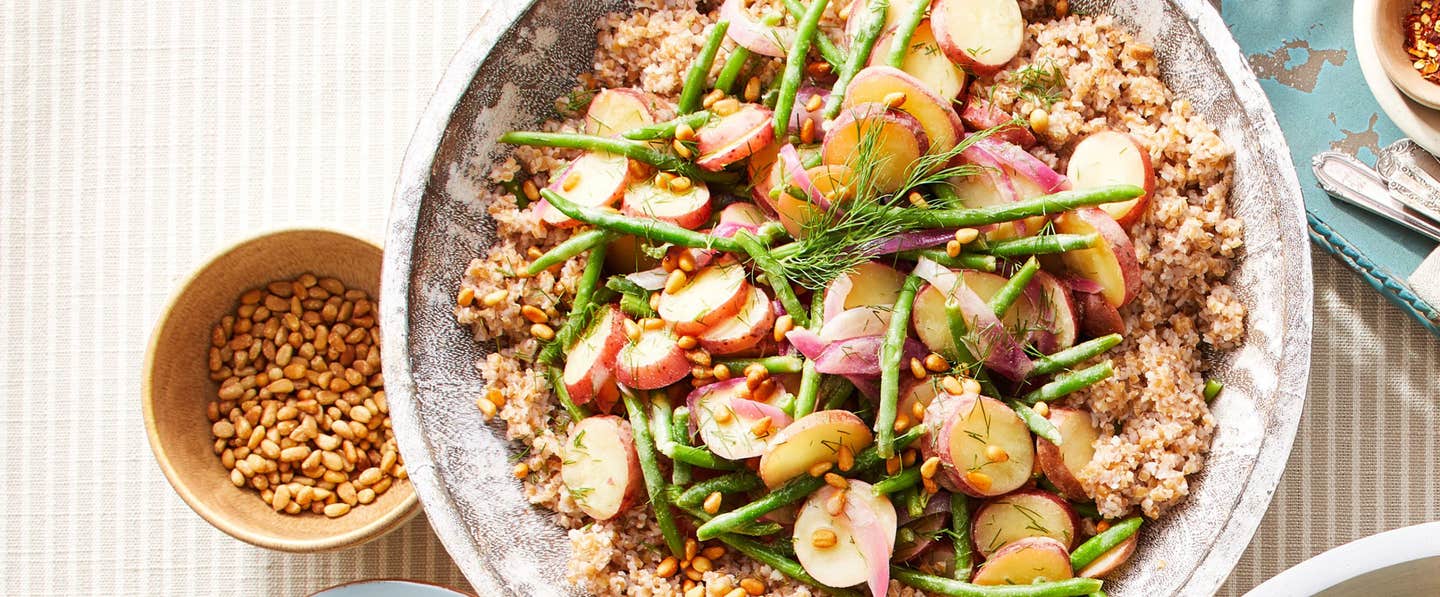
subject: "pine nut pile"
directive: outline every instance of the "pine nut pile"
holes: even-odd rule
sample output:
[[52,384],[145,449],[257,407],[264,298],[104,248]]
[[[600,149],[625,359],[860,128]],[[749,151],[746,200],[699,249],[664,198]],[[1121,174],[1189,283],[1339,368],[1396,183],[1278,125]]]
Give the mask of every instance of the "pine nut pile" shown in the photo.
[[212,424],[213,448],[236,487],[253,489],[274,511],[297,515],[307,511],[333,518],[343,516],[356,506],[370,503],[407,475],[392,432],[381,369],[379,335],[374,304],[364,290],[348,289],[338,280],[305,274],[294,280],[277,281],[244,293],[234,314],[225,316],[213,329],[208,365],[211,379],[220,383],[216,398],[209,403],[207,415]]

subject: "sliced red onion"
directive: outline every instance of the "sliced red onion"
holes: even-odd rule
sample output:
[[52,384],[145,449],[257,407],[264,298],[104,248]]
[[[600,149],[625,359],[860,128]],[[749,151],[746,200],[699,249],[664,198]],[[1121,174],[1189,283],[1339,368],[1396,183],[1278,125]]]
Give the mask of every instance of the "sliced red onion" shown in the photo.
[[862,395],[871,400],[877,400],[879,396],[879,385],[878,376],[843,375],[847,380],[851,382]]
[[1061,279],[1072,291],[1087,294],[1097,294],[1103,291],[1103,287],[1097,282],[1090,279],[1077,276],[1061,276]]
[[798,188],[805,193],[809,201],[822,210],[831,210],[831,205],[821,192],[816,188],[806,172],[794,147],[790,144],[787,144],[780,149],[779,154],[780,163],[785,167],[786,178]]
[[1012,337],[984,300],[965,284],[960,276],[929,259],[923,257],[918,260],[914,273],[936,287],[950,300],[958,303],[971,329],[975,331],[981,345],[971,347],[972,354],[987,355],[986,366],[1003,376],[1014,381],[1022,381],[1033,365],[1020,343]]
[[1020,195],[1003,164],[1001,159],[987,148],[984,144],[977,143],[971,145],[961,153],[961,157],[964,161],[981,167],[982,171],[977,175],[986,177],[991,183],[1008,201],[1012,202],[1020,200]]
[[[781,409],[766,403],[740,398],[731,398],[730,404],[735,415],[747,420],[758,420],[765,417],[771,417],[771,428],[777,431],[788,425],[794,420]],[[776,399],[782,399],[787,394],[782,390],[780,394],[776,394]]]
[[1047,193],[1052,193],[1069,187],[1069,179],[1058,173],[1036,157],[1017,145],[987,138],[978,141],[975,145],[982,147],[1012,171],[1033,181]]
[[650,269],[632,273],[624,276],[629,280],[644,289],[652,291],[664,288],[668,273],[660,267]]
[[804,328],[796,328],[786,333],[785,339],[798,351],[808,359],[813,360],[818,359],[827,346],[814,331]]
[[720,10],[719,19],[731,22],[726,34],[738,44],[758,54],[773,57],[782,58],[786,56],[788,48],[792,45],[796,34],[793,29],[777,25],[772,27],[762,24],[751,17],[744,5],[744,0],[726,0]]
[[693,436],[698,433],[698,418],[695,414],[698,410],[699,401],[712,392],[723,391],[732,391],[737,381],[742,383],[744,378],[732,378],[732,379],[702,386],[691,391],[686,398],[686,405],[691,414],[688,419],[689,432]]
[[928,248],[945,244],[954,237],[955,228],[924,230],[898,234],[880,240],[871,245],[868,252],[875,255],[886,255],[908,250]]
[[[889,566],[894,549],[895,529],[887,527],[880,518],[862,499],[846,499],[843,513],[849,520],[859,548],[866,561],[869,571],[868,585],[873,595],[886,595],[889,583]],[[859,485],[858,490],[868,490],[864,483],[852,481],[852,485]]]
[[854,286],[854,282],[850,275],[846,274],[835,278],[828,286],[823,304],[824,320],[828,321],[837,316],[845,310],[845,301]]
[[[819,373],[846,375],[877,376],[881,374],[881,351],[885,340],[884,336],[877,335],[852,338],[829,344],[815,360],[816,368]],[[923,358],[926,353],[924,346],[914,339],[906,337],[902,349],[902,362],[908,362],[910,358]]]
[[823,324],[819,333],[819,341],[825,344],[863,336],[883,335],[888,328],[891,318],[891,311],[867,307],[858,307],[842,311],[836,316]]

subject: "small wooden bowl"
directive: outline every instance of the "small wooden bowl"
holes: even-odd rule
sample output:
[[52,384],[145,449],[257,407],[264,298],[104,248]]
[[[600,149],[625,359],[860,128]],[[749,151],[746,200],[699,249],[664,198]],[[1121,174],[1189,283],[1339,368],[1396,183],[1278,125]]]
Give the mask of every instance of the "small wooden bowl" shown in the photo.
[[292,279],[306,272],[336,279],[378,298],[382,259],[381,247],[367,241],[327,230],[287,230],[262,235],[224,251],[197,271],[175,295],[156,326],[146,353],[142,383],[143,414],[150,445],[164,474],[182,499],[205,520],[233,537],[261,547],[290,552],[318,552],[352,547],[371,541],[400,526],[418,512],[418,500],[410,481],[399,481],[371,504],[358,506],[335,520],[313,514],[289,515],[275,512],[251,490],[236,488],[212,448],[211,422],[206,418],[206,408],[219,386],[209,379],[207,361],[212,329],[224,315],[233,313],[241,293],[275,280]]
[[[1440,109],[1440,86],[1425,79],[1413,66],[1414,59],[1405,51],[1406,34],[1405,20],[1413,4],[1413,0],[1378,0],[1373,3],[1375,14],[1374,42],[1379,60],[1388,78],[1402,92],[1416,102],[1433,109]],[[1355,8],[1360,9],[1361,4],[1357,4]]]

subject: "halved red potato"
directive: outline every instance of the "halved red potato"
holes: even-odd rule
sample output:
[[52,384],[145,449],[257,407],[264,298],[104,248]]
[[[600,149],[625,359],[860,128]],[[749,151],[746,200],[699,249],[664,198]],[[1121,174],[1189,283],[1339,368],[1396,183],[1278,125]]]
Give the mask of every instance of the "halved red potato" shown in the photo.
[[1130,134],[1114,131],[1101,131],[1088,136],[1075,146],[1068,161],[1066,174],[1077,190],[1116,184],[1131,184],[1144,188],[1144,193],[1137,198],[1122,202],[1104,204],[1099,207],[1109,213],[1122,227],[1128,227],[1142,216],[1147,208],[1155,185],[1155,176],[1149,153],[1144,144]]
[[825,317],[829,319],[837,316],[844,310],[862,307],[872,307],[891,308],[899,297],[906,275],[879,261],[871,261],[860,265],[847,274],[838,277],[828,286],[824,304]]
[[702,181],[693,181],[685,191],[677,193],[670,188],[663,188],[656,184],[653,178],[632,182],[626,189],[622,203],[622,211],[630,216],[645,217],[668,222],[687,229],[696,229],[707,221],[711,214],[710,193],[707,186]]
[[1067,498],[1076,501],[1086,501],[1090,499],[1078,478],[1080,472],[1093,458],[1095,451],[1094,444],[1100,436],[1100,432],[1094,424],[1090,412],[1062,407],[1052,407],[1047,418],[1054,424],[1064,442],[1059,447],[1042,438],[1036,437],[1036,453],[1039,464],[1047,479]]
[[1027,537],[1008,544],[997,551],[979,568],[971,582],[981,585],[1027,585],[1041,579],[1048,581],[1066,580],[1074,577],[1068,552],[1063,544],[1049,537]]
[[584,513],[597,520],[608,520],[638,501],[643,493],[643,477],[633,442],[632,428],[627,420],[616,416],[600,415],[585,418],[575,424],[562,448],[562,464],[561,477],[572,498]]
[[[687,404],[695,419],[699,433],[706,447],[719,457],[735,460],[760,456],[766,449],[770,440],[778,431],[791,424],[791,418],[781,409],[762,403],[742,398],[739,394],[745,383],[742,377],[697,388],[687,397]],[[756,436],[754,432],[761,419],[769,419],[762,434]]]
[[[882,32],[889,34],[897,27],[900,20],[911,11],[916,2],[927,1],[929,0],[891,0],[888,5]],[[846,19],[845,34],[847,40],[854,40],[866,19],[862,18],[863,11],[874,4],[867,0],[852,0],[847,9],[849,17]]]
[[1113,334],[1124,334],[1126,330],[1126,325],[1123,318],[1116,307],[1112,305],[1100,294],[1076,293],[1080,315],[1080,329],[1087,337],[1098,337]]
[[712,326],[697,336],[700,346],[714,355],[730,355],[753,348],[770,334],[776,316],[770,304],[770,298],[761,288],[751,285],[746,302],[735,315]]
[[1025,124],[1016,123],[1014,118],[1008,113],[996,107],[986,99],[972,96],[960,113],[962,122],[972,130],[979,131],[1003,126],[988,138],[1008,142],[1027,149],[1037,143],[1034,135]]
[[[928,85],[941,98],[955,98],[965,89],[966,77],[965,71],[949,60],[940,49],[927,19],[921,22],[914,31],[900,68]],[[869,65],[886,64],[895,38],[894,33],[888,33],[877,41],[869,61]]]
[[[573,203],[581,206],[596,207],[613,205],[623,196],[630,174],[628,159],[622,155],[591,151],[583,154],[573,162],[549,185],[550,189]],[[543,201],[537,204],[543,221],[555,227],[564,228],[576,226],[580,223]]]
[[1079,325],[1078,308],[1067,285],[1047,272],[1038,271],[1025,292],[1035,306],[1035,312],[1039,322],[1053,337],[1054,343],[1049,352],[1066,349],[1074,345],[1078,337]]
[[728,205],[719,213],[718,224],[732,223],[747,228],[756,228],[771,220],[758,206],[752,203],[736,202]]
[[[948,180],[965,207],[976,208],[1003,205],[1046,194],[1010,168],[993,160],[977,163],[965,158],[966,162],[980,166],[984,170],[977,174],[964,177],[953,177]],[[1043,228],[1049,218],[1045,216],[1036,216],[1017,221],[996,224],[983,234],[988,241],[1004,240],[1033,235]],[[967,158],[974,154],[967,152]]]
[[888,331],[892,310],[878,307],[855,307],[841,312],[836,316],[825,322],[818,334],[819,340],[826,344],[858,337],[883,335]]
[[[847,165],[820,164],[805,171],[806,177],[810,180],[812,187],[829,201],[834,201],[848,196],[851,192],[852,171]],[[819,213],[818,207],[806,198],[800,198],[788,193],[782,192],[772,202],[780,221],[792,237],[801,238],[804,234],[803,229],[805,224]],[[782,173],[779,177],[789,183]]]
[[643,91],[630,88],[612,88],[599,91],[593,98],[587,110],[583,130],[584,134],[603,136],[613,136],[638,127],[654,124],[655,120],[656,99]]
[[573,402],[585,405],[599,394],[603,386],[612,380],[612,365],[617,354],[626,341],[624,326],[625,317],[617,307],[613,305],[598,313],[590,326],[566,351],[566,359],[562,380]]
[[775,139],[772,110],[760,104],[743,104],[739,110],[727,116],[713,120],[695,132],[699,156],[694,163],[701,168],[710,171],[719,171],[730,165],[746,158],[763,149]]
[[1069,251],[1061,254],[1061,259],[1071,272],[1100,284],[1102,288],[1101,294],[1109,304],[1118,308],[1138,297],[1141,283],[1140,266],[1129,236],[1106,211],[1092,207],[1067,212],[1055,220],[1057,232],[1067,234],[1099,234],[1101,240],[1094,248]]
[[847,87],[843,104],[847,107],[867,103],[883,103],[892,93],[899,92],[905,95],[904,101],[897,108],[913,116],[923,129],[928,140],[930,153],[942,153],[950,150],[957,144],[963,131],[963,125],[951,104],[953,98],[943,97],[930,88],[925,82],[899,69],[883,65],[867,67],[858,72]]
[[1068,550],[1076,544],[1079,519],[1067,502],[1053,494],[1038,490],[1020,491],[988,501],[975,512],[972,523],[971,540],[977,551],[987,558],[1011,542],[1027,537],[1047,537],[1057,540]]
[[[953,353],[956,348],[946,312],[946,305],[949,289],[941,289],[932,284],[928,284],[917,293],[912,309],[912,322],[919,340],[933,351],[943,355]],[[1040,315],[1031,296],[1023,294],[1000,320],[1012,336],[1026,337],[1039,320]],[[981,299],[988,301],[1007,283],[1007,279],[999,275],[971,270],[959,270],[959,279]]]
[[662,328],[653,330],[643,330],[638,340],[624,344],[615,356],[614,372],[617,380],[627,386],[639,389],[653,389],[665,387],[682,379],[690,373],[690,364],[677,342],[677,338],[670,330]]
[[749,297],[749,287],[743,267],[735,262],[709,265],[694,274],[687,283],[674,293],[662,292],[657,310],[661,318],[674,325],[676,332],[682,334],[697,334],[709,327],[721,322],[737,313]]
[[837,462],[842,445],[853,454],[857,454],[872,443],[873,437],[868,425],[853,413],[843,410],[825,410],[815,412],[796,420],[772,438],[770,448],[762,457],[759,464],[759,475],[768,487],[774,488],[800,474],[805,474],[812,467],[822,462]]
[[1077,572],[1076,576],[1087,578],[1101,578],[1123,565],[1133,554],[1137,547],[1139,535],[1135,534],[1131,536],[1106,552]]
[[[928,151],[930,142],[922,125],[916,118],[903,111],[889,109],[879,103],[850,104],[843,109],[827,134],[823,146],[823,163],[833,165],[846,165],[868,151],[885,158],[877,161],[872,174],[872,182],[881,193],[893,192],[902,186],[910,173],[913,163]],[[874,146],[865,145],[873,135]]]
[[921,380],[909,380],[901,387],[897,408],[897,413],[905,415],[917,423],[924,419],[925,412],[936,396],[942,392],[940,384],[941,376],[933,375]]
[[950,490],[963,492],[974,497],[989,497],[1008,493],[1029,482],[1034,460],[1034,445],[1028,428],[1013,410],[1000,401],[987,397],[970,395],[958,396],[940,392],[927,409],[924,418],[932,431],[918,443],[925,457],[940,456],[942,465],[938,483]]
[[935,0],[932,6],[931,22],[940,46],[950,60],[982,76],[992,74],[1000,70],[1018,54],[1023,44],[1026,23],[1016,0]]
[[[883,595],[888,584],[890,559],[894,551],[897,525],[897,514],[890,500],[885,495],[875,495],[870,484],[859,480],[851,480],[843,496],[838,496],[843,490],[827,485],[811,494],[801,507],[795,521],[792,538],[797,558],[806,571],[823,585],[840,588],[868,582],[874,595]],[[831,515],[829,508],[835,499],[844,499],[843,510],[837,515]],[[836,540],[831,545],[827,539],[831,532]],[[816,545],[816,534],[823,536],[820,545]]]

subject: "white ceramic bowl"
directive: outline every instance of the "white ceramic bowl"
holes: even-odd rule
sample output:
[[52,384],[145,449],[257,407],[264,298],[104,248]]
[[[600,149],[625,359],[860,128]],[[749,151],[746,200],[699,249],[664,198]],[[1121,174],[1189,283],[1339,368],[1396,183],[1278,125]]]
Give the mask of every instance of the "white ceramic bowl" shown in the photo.
[[1389,531],[1357,540],[1332,549],[1287,570],[1247,593],[1247,597],[1280,597],[1317,595],[1327,597],[1372,597],[1394,595],[1440,595],[1440,522],[1432,522]]

